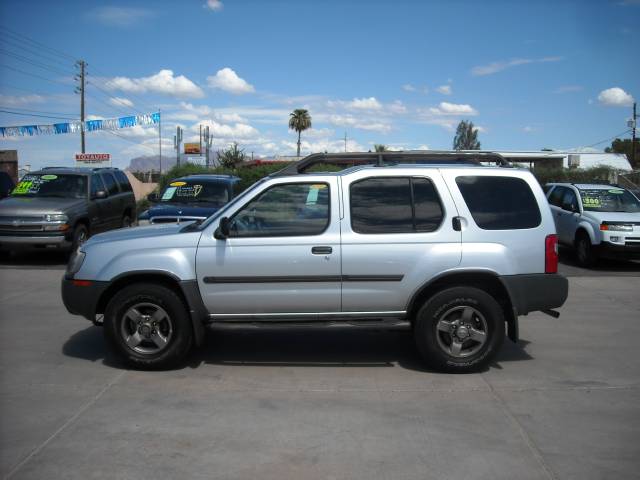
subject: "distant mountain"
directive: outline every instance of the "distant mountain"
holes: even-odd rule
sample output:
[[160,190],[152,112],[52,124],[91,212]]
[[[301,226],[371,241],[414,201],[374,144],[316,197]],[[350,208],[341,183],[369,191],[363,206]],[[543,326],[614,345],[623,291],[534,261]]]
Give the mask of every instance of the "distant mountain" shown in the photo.
[[[159,155],[152,155],[150,156],[142,156],[131,159],[128,170],[134,172],[140,171],[141,172],[147,172],[152,170],[159,171]],[[176,165],[176,157],[167,157],[163,155],[162,158],[162,170],[164,171]]]

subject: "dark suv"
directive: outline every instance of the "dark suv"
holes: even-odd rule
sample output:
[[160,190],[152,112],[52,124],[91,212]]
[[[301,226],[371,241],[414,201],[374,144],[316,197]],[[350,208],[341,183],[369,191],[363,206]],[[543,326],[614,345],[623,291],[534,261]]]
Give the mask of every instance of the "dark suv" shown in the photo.
[[26,174],[12,191],[9,197],[0,201],[0,247],[7,250],[14,250],[27,247],[55,247],[63,249],[74,249],[85,241],[90,235],[112,229],[131,226],[136,213],[136,205],[132,188],[124,172],[115,168],[75,168],[53,167]]

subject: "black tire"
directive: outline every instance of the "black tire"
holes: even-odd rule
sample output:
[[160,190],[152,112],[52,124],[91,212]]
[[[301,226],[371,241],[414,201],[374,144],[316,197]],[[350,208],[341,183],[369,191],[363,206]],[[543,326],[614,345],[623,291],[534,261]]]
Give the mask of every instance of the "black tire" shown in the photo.
[[[452,287],[437,293],[424,304],[417,314],[414,325],[414,336],[419,352],[428,365],[440,372],[465,373],[481,370],[490,362],[502,345],[505,334],[505,322],[503,310],[496,300],[483,290],[471,287]],[[454,340],[464,348],[454,355]],[[472,335],[460,342],[457,335]],[[447,325],[451,325],[451,331],[442,331]],[[480,334],[484,331],[484,340]],[[463,316],[471,312],[467,318]]]
[[585,233],[579,233],[576,239],[575,248],[576,259],[579,265],[583,267],[588,268],[595,266],[597,264],[598,258],[596,251],[592,244],[589,236]]
[[78,247],[82,245],[89,237],[89,231],[86,225],[82,223],[76,225],[73,233],[72,248],[72,252],[76,251]]
[[[131,285],[118,292],[109,302],[105,310],[104,321],[104,332],[108,345],[130,366],[137,369],[149,370],[166,369],[178,367],[190,351],[193,341],[193,329],[187,309],[179,296],[167,287],[153,283],[145,284],[141,283]],[[166,313],[167,323],[163,321],[157,328],[158,335],[167,339],[166,344],[157,351],[152,350],[159,348],[156,344],[156,328],[147,317],[154,311],[151,306],[155,306],[156,310]],[[132,317],[131,310],[143,313],[145,308],[149,309],[143,323],[136,327],[136,321]],[[127,338],[134,344],[139,337],[144,340],[137,345],[133,346],[127,345]],[[160,329],[164,329],[161,335]]]

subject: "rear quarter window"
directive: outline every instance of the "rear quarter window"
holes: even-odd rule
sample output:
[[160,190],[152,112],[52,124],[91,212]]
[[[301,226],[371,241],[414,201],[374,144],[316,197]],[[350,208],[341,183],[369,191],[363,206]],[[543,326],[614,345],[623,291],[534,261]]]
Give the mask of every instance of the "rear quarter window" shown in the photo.
[[519,178],[496,176],[461,176],[456,178],[456,182],[476,224],[481,228],[487,230],[504,230],[536,228],[541,222],[541,215],[536,199],[527,182]]
[[121,191],[126,192],[131,192],[132,188],[128,179],[126,175],[123,171],[119,170],[118,170],[114,172],[114,173],[121,190]]

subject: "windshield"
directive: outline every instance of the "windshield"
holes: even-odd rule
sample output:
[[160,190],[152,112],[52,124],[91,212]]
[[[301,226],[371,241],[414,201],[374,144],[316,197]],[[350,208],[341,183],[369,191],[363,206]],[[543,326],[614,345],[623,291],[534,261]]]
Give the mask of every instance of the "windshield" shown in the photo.
[[220,206],[226,204],[229,200],[229,191],[226,183],[205,181],[187,180],[183,181],[176,181],[172,182],[165,188],[160,197],[160,202],[165,203],[198,203],[202,202],[211,203]]
[[11,193],[11,197],[49,197],[72,198],[87,198],[87,178],[85,175],[65,174],[26,174],[21,180]]
[[580,190],[580,193],[584,210],[588,211],[605,212],[640,212],[640,201],[628,191],[620,188],[612,188],[610,189],[598,189]]

